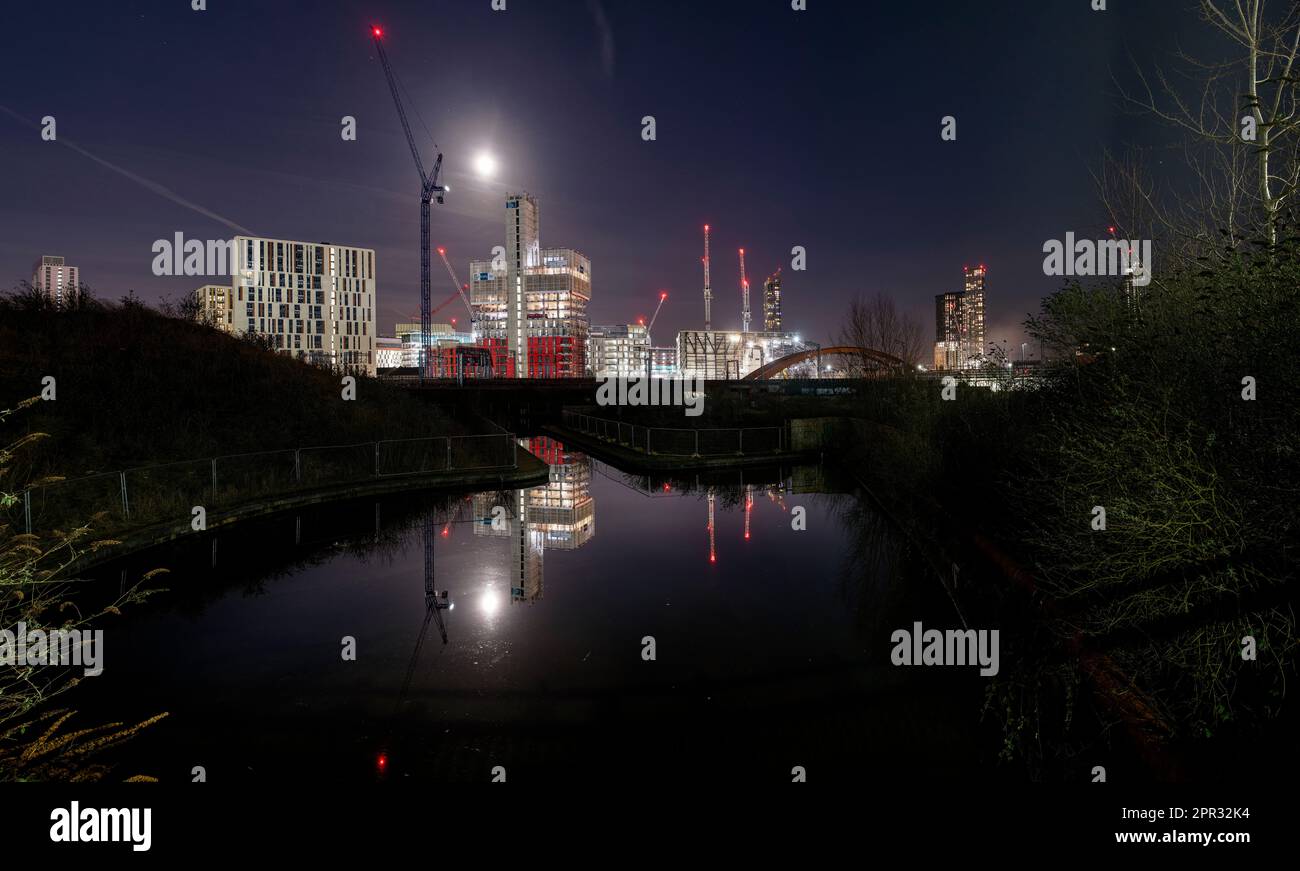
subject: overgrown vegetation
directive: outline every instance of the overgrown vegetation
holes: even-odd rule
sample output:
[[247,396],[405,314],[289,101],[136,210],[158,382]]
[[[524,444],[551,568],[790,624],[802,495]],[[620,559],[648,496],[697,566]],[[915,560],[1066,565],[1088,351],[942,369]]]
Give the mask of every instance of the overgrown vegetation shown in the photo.
[[[13,664],[0,663],[0,782],[20,780],[100,780],[110,772],[110,766],[101,760],[104,753],[167,715],[162,713],[132,726],[110,723],[69,731],[60,731],[76,712],[50,706],[55,699],[78,684],[81,678],[66,666],[30,664],[13,656]],[[69,595],[73,582],[62,578],[63,570],[83,554],[115,543],[93,538],[94,517],[85,524],[42,537],[23,534],[0,522],[0,629],[15,633],[23,625],[27,632],[100,628],[145,596],[142,586],[154,573],[104,603],[92,606]],[[44,439],[44,433],[30,433],[0,448],[0,481],[4,481],[15,458]],[[29,398],[13,409],[0,411],[0,424],[7,424],[14,414],[29,411],[38,400]],[[0,487],[0,508],[9,509],[19,500],[17,494]]]
[[[942,401],[938,383],[913,378],[876,384],[859,406],[867,447],[860,464],[881,488],[910,500],[919,525],[943,516],[995,541],[1028,567],[1051,607],[1048,628],[1059,650],[1078,643],[1107,655],[1149,700],[1176,738],[1193,741],[1231,730],[1247,733],[1277,715],[1295,663],[1295,544],[1300,537],[1300,369],[1291,339],[1300,329],[1294,289],[1300,285],[1300,239],[1290,235],[1278,246],[1223,255],[1204,268],[1167,272],[1131,306],[1121,286],[1072,284],[1048,297],[1027,326],[1059,359],[1033,388],[997,392],[961,385],[954,401]],[[1066,731],[1069,723],[1041,721],[1044,691],[1073,697],[1080,671],[1066,662],[1045,668],[1042,648],[1022,673],[1010,671],[1000,681],[998,706],[1007,717],[1009,755],[1042,755],[1041,738]],[[1243,660],[1243,637],[1255,638],[1258,660]],[[1105,509],[1105,530],[1093,527],[1097,506]]]
[[256,341],[229,336],[203,324],[149,308],[130,295],[117,303],[97,302],[85,287],[60,309],[25,285],[0,299],[0,396],[14,400],[40,392],[44,377],[54,377],[58,400],[31,408],[22,424],[50,436],[17,462],[12,473],[32,479],[54,473],[69,477],[170,461],[304,446],[352,444],[380,439],[456,434],[467,431],[451,415],[401,390],[372,379],[359,378],[355,401],[341,401],[340,375],[268,351]]

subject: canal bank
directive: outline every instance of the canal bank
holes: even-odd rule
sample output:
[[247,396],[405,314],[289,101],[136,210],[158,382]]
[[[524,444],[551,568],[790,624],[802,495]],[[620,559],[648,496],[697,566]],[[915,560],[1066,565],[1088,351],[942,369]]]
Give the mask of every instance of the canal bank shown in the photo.
[[538,486],[547,483],[549,471],[547,464],[521,447],[514,447],[513,467],[455,470],[397,475],[310,488],[247,500],[231,506],[204,510],[202,528],[196,528],[194,517],[181,514],[180,519],[112,530],[106,533],[95,532],[98,538],[109,536],[113,543],[86,553],[67,567],[64,574],[82,572],[140,550],[167,543],[201,532],[229,527],[244,521],[312,506],[364,497],[412,491],[446,492],[467,489],[512,489]]

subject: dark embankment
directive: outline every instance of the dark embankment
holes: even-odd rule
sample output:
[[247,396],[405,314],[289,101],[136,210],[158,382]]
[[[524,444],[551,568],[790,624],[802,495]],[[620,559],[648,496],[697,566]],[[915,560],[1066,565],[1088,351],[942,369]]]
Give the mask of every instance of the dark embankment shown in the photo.
[[188,320],[168,316],[130,300],[115,304],[84,300],[70,310],[54,310],[23,294],[0,298],[0,404],[7,408],[41,393],[44,377],[55,378],[56,401],[38,403],[10,419],[10,439],[31,431],[49,434],[14,457],[8,488],[49,475],[69,477],[178,460],[288,448],[463,433],[477,428],[459,423],[431,404],[369,378],[358,377],[356,400],[341,399],[341,375],[320,369]]

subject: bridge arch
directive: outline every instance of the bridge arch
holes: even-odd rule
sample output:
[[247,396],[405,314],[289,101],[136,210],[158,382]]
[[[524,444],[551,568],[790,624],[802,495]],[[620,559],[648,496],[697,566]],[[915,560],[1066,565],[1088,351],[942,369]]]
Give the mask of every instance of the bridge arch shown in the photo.
[[815,348],[796,352],[773,360],[744,376],[742,380],[765,380],[773,377],[791,366],[820,356],[833,355],[844,355],[864,358],[877,364],[881,369],[898,368],[907,368],[907,364],[902,360],[892,355],[873,349],[855,346],[834,346],[819,349]]

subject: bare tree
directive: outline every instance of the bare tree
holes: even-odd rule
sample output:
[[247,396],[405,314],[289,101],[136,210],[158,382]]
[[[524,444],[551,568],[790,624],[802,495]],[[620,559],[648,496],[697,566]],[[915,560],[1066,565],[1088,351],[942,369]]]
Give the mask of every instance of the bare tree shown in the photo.
[[1289,3],[1282,13],[1270,16],[1265,10],[1266,0],[1199,0],[1200,15],[1230,46],[1227,61],[1207,61],[1176,51],[1177,70],[1169,72],[1155,64],[1149,72],[1134,64],[1138,85],[1130,89],[1120,85],[1121,99],[1132,109],[1151,114],[1184,132],[1187,162],[1198,188],[1194,195],[1179,197],[1173,206],[1159,201],[1153,188],[1126,160],[1111,160],[1098,181],[1114,217],[1117,181],[1178,241],[1181,252],[1195,256],[1258,237],[1275,246],[1284,214],[1300,185],[1300,68],[1300,4]]
[[[839,344],[883,352],[898,358],[913,366],[921,359],[923,346],[922,327],[915,317],[899,311],[892,297],[879,292],[870,298],[859,296],[851,301],[848,315],[839,335]],[[859,354],[850,361],[851,375],[859,375],[880,367],[879,363],[866,354]]]
[[216,326],[217,322],[215,317],[202,302],[196,293],[182,294],[180,301],[173,301],[170,296],[165,297],[159,304],[158,308],[162,314],[169,317],[198,322],[208,326]]

